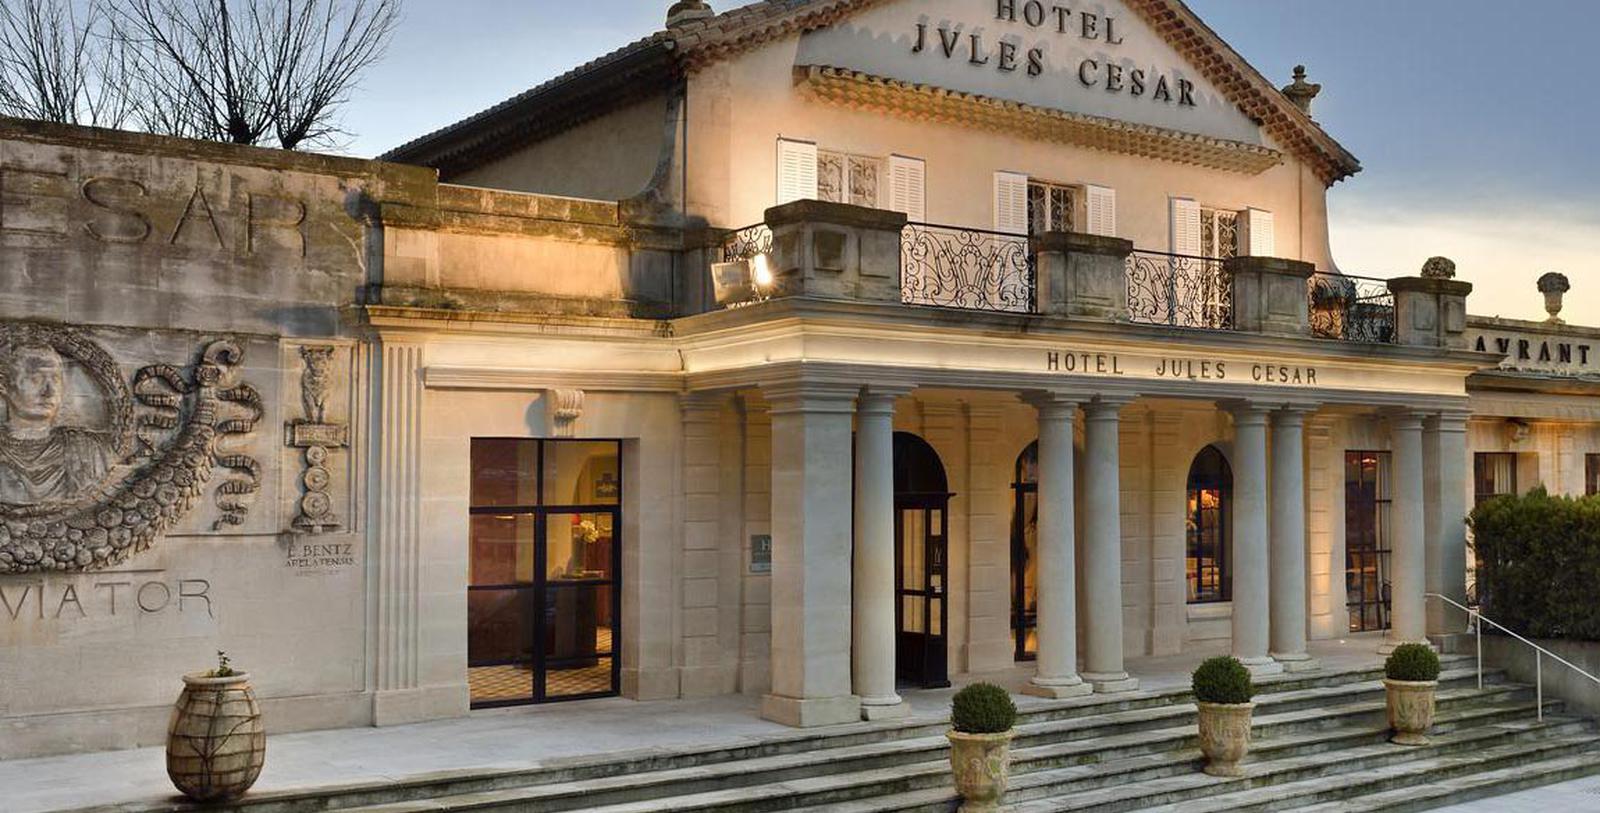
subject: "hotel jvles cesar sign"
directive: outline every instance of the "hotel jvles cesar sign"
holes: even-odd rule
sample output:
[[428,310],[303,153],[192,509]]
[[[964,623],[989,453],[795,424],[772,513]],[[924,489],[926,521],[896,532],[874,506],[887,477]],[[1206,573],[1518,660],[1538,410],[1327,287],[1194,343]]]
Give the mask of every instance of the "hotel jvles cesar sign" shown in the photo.
[[[961,25],[915,23],[912,54],[929,54],[949,60],[963,59],[970,65],[1008,73],[1021,72],[1034,79],[1041,77],[1048,67],[1047,49],[1037,43],[1026,48],[1011,38],[986,39],[981,32],[965,32]],[[1114,16],[1073,9],[1066,5],[1038,0],[993,0],[997,22],[1021,27],[1033,34],[1080,38],[1110,47],[1124,44]],[[1195,108],[1194,83],[1184,79],[1174,79],[1139,68],[1127,68],[1122,64],[1089,56],[1078,61],[1075,72],[1077,80],[1084,88],[1102,88],[1105,92],[1139,98],[1147,96],[1153,101]]]

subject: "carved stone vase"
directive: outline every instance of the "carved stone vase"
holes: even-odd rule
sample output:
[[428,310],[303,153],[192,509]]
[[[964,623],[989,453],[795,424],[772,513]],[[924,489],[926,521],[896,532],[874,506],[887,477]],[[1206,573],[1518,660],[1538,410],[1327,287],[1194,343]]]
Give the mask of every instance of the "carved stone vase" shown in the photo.
[[1244,775],[1241,764],[1249,749],[1252,731],[1251,718],[1255,703],[1221,704],[1198,702],[1198,723],[1200,748],[1207,761],[1203,771],[1212,776],[1235,777]]
[[950,757],[955,786],[963,801],[960,810],[964,813],[982,813],[999,810],[1009,779],[1009,745],[1014,735],[1014,730],[992,734],[969,734],[952,730],[946,733],[951,745]]
[[172,782],[185,795],[199,802],[223,801],[241,796],[256,782],[264,764],[266,738],[259,709],[247,672],[225,677],[209,677],[206,672],[183,676],[184,688],[171,715],[166,751],[167,771]]
[[1388,721],[1394,733],[1390,741],[1397,744],[1417,746],[1429,744],[1426,733],[1432,726],[1435,713],[1435,693],[1438,681],[1404,681],[1385,678],[1383,682],[1386,688]]

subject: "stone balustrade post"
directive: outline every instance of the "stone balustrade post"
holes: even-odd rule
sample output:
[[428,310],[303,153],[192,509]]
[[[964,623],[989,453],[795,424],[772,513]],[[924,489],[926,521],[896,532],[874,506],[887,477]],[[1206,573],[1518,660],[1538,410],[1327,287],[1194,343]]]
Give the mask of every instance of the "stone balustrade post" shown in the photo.
[[1235,329],[1242,332],[1290,336],[1303,336],[1310,334],[1310,313],[1308,281],[1316,270],[1310,263],[1282,258],[1247,256],[1231,258],[1223,264],[1223,273],[1232,279]]
[[899,303],[901,299],[900,270],[901,235],[907,220],[903,213],[813,200],[800,200],[766,210],[765,221],[773,234],[771,269],[774,276],[772,297],[808,296]]
[[1388,286],[1395,299],[1395,320],[1396,340],[1401,345],[1458,349],[1466,349],[1468,345],[1466,334],[1466,300],[1472,289],[1472,284],[1452,279],[1424,277],[1403,277],[1390,280]]
[[1126,263],[1133,249],[1131,240],[1072,232],[1048,232],[1034,239],[1031,248],[1036,256],[1036,312],[1043,314],[1125,322],[1128,318]]

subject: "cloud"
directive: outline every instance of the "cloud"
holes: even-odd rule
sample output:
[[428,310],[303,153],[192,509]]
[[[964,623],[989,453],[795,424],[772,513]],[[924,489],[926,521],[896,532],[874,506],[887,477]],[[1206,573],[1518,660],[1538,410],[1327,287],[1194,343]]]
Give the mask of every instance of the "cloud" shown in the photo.
[[1475,284],[1467,309],[1474,315],[1540,320],[1546,316],[1535,282],[1543,272],[1558,271],[1570,277],[1574,290],[1567,295],[1562,315],[1569,323],[1600,327],[1600,213],[1575,207],[1518,205],[1507,199],[1504,211],[1422,212],[1360,201],[1330,199],[1331,240],[1335,262],[1347,273],[1385,278],[1417,274],[1426,258],[1443,255],[1458,263],[1458,278]]

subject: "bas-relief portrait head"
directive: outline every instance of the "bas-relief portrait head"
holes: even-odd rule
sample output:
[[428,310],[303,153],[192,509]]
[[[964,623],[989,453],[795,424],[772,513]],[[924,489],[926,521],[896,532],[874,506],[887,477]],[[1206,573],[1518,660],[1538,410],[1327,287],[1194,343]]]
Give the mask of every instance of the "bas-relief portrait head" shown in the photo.
[[62,410],[68,399],[68,364],[57,349],[47,342],[23,338],[0,346],[0,401],[5,411],[0,427],[0,506],[29,506],[70,501],[98,487],[105,480],[118,458],[112,436],[106,430],[70,424]]

